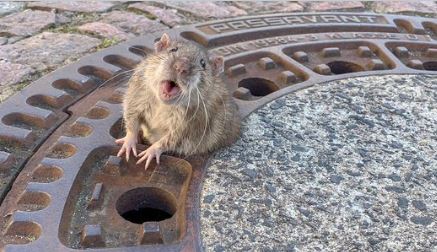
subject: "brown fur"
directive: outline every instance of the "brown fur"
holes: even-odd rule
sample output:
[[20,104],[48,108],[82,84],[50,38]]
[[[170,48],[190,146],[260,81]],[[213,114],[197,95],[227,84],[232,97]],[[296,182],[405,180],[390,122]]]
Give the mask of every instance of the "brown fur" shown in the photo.
[[[217,76],[214,63],[203,49],[191,42],[179,41],[172,41],[169,47],[176,46],[179,50],[175,53],[170,53],[167,49],[150,55],[139,64],[128,84],[128,89],[123,101],[124,117],[126,132],[130,132],[142,130],[144,139],[151,144],[159,143],[160,148],[164,151],[185,155],[197,154],[211,152],[234,142],[240,134],[240,120],[237,108],[229,91],[221,78]],[[198,92],[195,88],[190,91],[188,86],[183,88],[184,98],[177,103],[169,104],[162,101],[159,96],[159,84],[163,79],[177,78],[173,66],[176,59],[183,56],[188,57],[192,65],[191,70],[187,78],[192,79],[199,73]],[[201,68],[198,62],[203,57],[206,63],[206,69]]]

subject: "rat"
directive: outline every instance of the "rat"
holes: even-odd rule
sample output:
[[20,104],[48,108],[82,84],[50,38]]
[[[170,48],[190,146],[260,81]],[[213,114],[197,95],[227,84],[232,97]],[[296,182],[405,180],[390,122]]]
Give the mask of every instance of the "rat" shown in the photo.
[[[166,152],[189,156],[195,154],[209,153],[233,143],[238,138],[240,131],[240,118],[237,106],[230,92],[220,76],[224,68],[224,58],[216,55],[209,55],[203,47],[191,41],[173,39],[165,32],[155,44],[155,51],[139,63],[128,83],[127,91],[123,99],[123,117],[126,134],[124,138],[116,139],[116,143],[122,145],[117,155],[121,157],[125,152],[127,162],[131,151],[135,157],[140,157],[136,164],[146,161],[145,170],[154,158],[159,165],[161,153]],[[136,147],[141,132],[144,141],[151,144],[146,150],[138,154]]]

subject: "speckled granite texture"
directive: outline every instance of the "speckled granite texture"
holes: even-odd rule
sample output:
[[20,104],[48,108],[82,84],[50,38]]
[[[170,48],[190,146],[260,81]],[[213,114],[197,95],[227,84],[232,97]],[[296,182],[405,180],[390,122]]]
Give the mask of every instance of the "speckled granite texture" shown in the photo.
[[437,77],[423,76],[376,76],[342,80],[314,86],[274,101],[251,115],[245,120],[241,139],[233,146],[216,154],[208,170],[203,190],[201,220],[203,241],[206,251],[436,251],[437,239]]

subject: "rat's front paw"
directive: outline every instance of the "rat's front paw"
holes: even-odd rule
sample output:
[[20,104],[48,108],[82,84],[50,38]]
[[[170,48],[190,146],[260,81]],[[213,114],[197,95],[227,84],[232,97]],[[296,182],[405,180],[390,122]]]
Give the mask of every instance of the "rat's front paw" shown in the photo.
[[147,160],[145,166],[146,171],[148,167],[153,158],[156,158],[157,165],[158,164],[160,163],[160,155],[162,154],[162,150],[156,145],[154,144],[147,149],[139,154],[138,156],[141,157],[137,162],[137,165],[145,160]]
[[137,137],[135,137],[127,135],[126,137],[119,139],[118,138],[115,142],[118,144],[122,144],[122,146],[119,151],[117,155],[119,157],[120,157],[124,154],[122,153],[126,153],[126,161],[130,161],[129,160],[130,153],[132,149],[134,156],[137,156],[136,143],[137,145]]

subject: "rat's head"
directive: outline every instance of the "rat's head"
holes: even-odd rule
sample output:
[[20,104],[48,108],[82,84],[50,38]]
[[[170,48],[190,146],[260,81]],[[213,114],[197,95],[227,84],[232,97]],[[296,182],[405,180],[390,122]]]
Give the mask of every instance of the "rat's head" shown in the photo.
[[160,80],[153,85],[160,85],[157,89],[159,98],[164,102],[168,104],[181,105],[186,106],[196,99],[189,99],[197,96],[196,92],[201,92],[201,90],[206,88],[201,86],[208,83],[207,78],[211,79],[219,74],[223,71],[223,57],[215,56],[208,56],[207,52],[199,46],[191,42],[176,40],[172,40],[165,32],[160,39],[155,44],[155,55],[160,59],[160,64],[156,70]]

